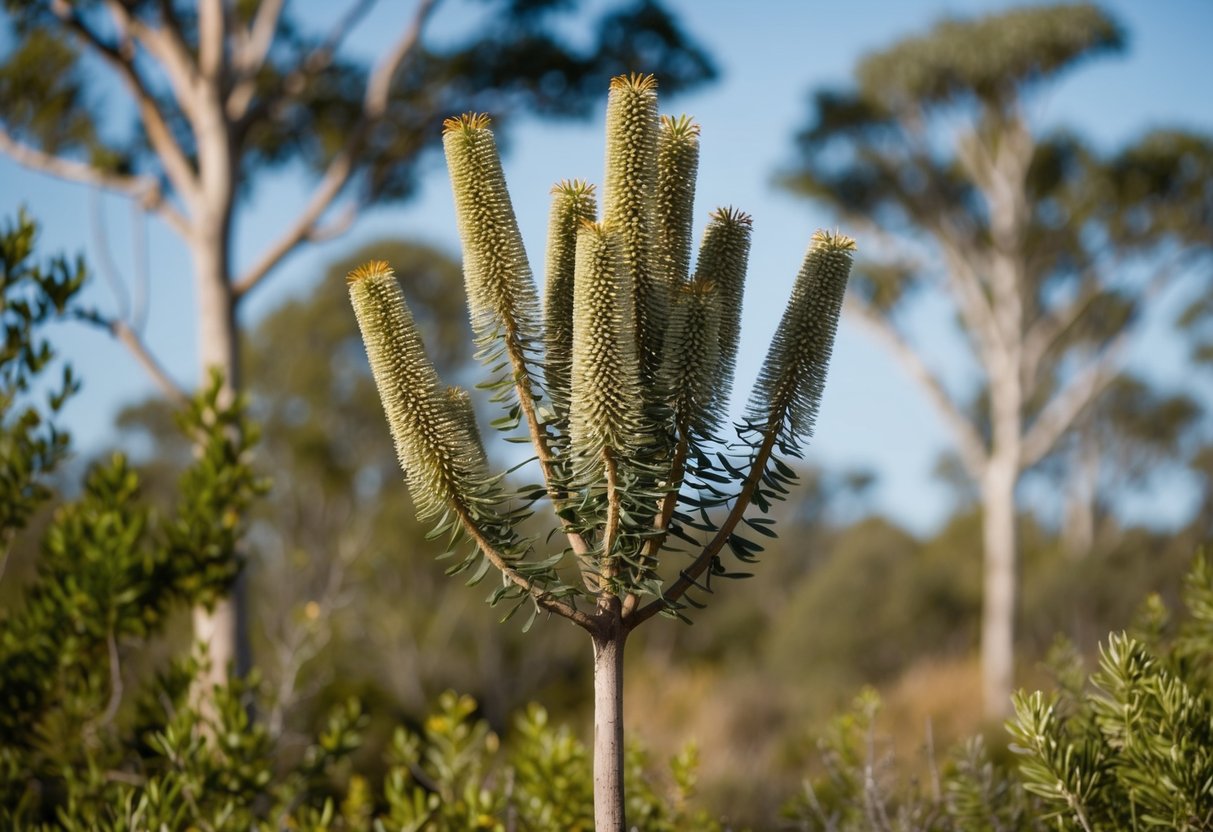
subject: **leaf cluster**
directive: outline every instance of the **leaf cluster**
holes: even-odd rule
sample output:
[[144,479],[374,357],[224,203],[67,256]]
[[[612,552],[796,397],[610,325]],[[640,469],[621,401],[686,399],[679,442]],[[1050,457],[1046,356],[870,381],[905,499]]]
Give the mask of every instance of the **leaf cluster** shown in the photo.
[[1213,652],[1213,568],[1200,556],[1187,576],[1183,598],[1187,615],[1177,625],[1157,595],[1147,599],[1131,632],[1113,633],[1101,649],[1098,671],[1089,677],[1089,684],[1065,687],[1052,694],[1019,694],[1015,701],[1015,718],[1009,725],[1026,789],[1046,800],[1048,816],[1062,829],[1086,830],[1207,829],[1213,821],[1213,734],[1213,686],[1209,657]]

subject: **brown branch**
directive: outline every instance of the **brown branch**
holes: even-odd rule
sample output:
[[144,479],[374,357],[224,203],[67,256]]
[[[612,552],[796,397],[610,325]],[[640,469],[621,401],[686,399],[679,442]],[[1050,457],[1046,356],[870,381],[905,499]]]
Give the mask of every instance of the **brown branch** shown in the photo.
[[737,525],[742,520],[755,492],[760,485],[780,429],[781,419],[772,421],[752,463],[751,468],[730,512],[712,539],[687,569],[683,570],[667,592],[638,609],[623,622],[626,630],[631,631],[650,618],[677,603],[698,580],[727,542]]
[[[196,188],[196,182],[191,164],[173,135],[165,117],[147,85],[135,69],[133,51],[125,49],[121,50],[110,44],[86,24],[67,0],[54,0],[51,5],[52,11],[68,29],[74,33],[120,75],[136,103],[149,141],[154,149],[175,189],[189,202],[193,200]],[[151,32],[136,18],[132,17],[120,3],[111,0],[108,5],[115,20],[115,25],[119,32]],[[190,88],[177,89],[177,100],[185,110],[191,102]]]
[[1070,380],[1060,392],[1052,398],[1027,430],[1022,443],[1021,464],[1024,468],[1029,467],[1043,458],[1086,409],[1119,373],[1121,359],[1129,340],[1129,332],[1126,330],[1116,337],[1095,360]]
[[125,321],[107,318],[99,315],[88,314],[80,316],[83,320],[104,328],[129,350],[132,355],[171,402],[180,407],[189,404],[190,397],[186,390],[173,379],[155,357],[136,332]]
[[188,225],[184,217],[165,201],[159,185],[153,177],[121,174],[104,171],[86,163],[54,155],[15,140],[4,128],[0,126],[0,151],[24,167],[62,180],[93,186],[130,197],[135,200],[146,210],[159,216],[179,234],[188,230]]
[[[246,40],[235,59],[236,79],[225,106],[229,118],[234,122],[239,122],[238,129],[243,130],[249,122],[265,114],[271,105],[268,99],[254,108],[250,108],[255,96],[257,74],[266,62],[273,35],[281,15],[283,0],[264,0],[251,27]],[[280,83],[282,98],[298,95],[318,72],[330,65],[334,54],[347,35],[375,4],[378,0],[359,0],[343,16],[320,44],[302,57]]]
[[848,295],[844,305],[845,311],[860,321],[870,333],[880,340],[924,391],[953,434],[962,460],[967,470],[974,479],[979,479],[986,463],[988,452],[978,431],[958,407],[941,380],[926,364],[920,355],[895,326],[853,295]]
[[[1126,327],[1108,343],[1091,364],[1071,380],[1045,407],[1025,435],[1023,446],[1023,465],[1027,467],[1037,462],[1045,456],[1082,413],[1119,373],[1121,360],[1135,329],[1131,325]],[[1172,282],[1199,254],[1191,250],[1182,252],[1158,269],[1142,289],[1137,304],[1142,305],[1153,299],[1170,286]]]
[[383,116],[387,108],[391,82],[400,66],[419,41],[424,26],[438,0],[424,0],[419,5],[411,24],[392,50],[373,71],[366,86],[361,118],[350,127],[346,143],[333,159],[304,209],[289,229],[272,244],[251,269],[239,278],[234,285],[234,295],[238,300],[258,285],[282,259],[313,233],[324,214],[348,182],[356,168],[358,152],[368,132]]
[[546,610],[569,620],[591,633],[596,632],[598,627],[596,620],[591,616],[567,603],[551,596],[541,588],[536,586],[527,578],[516,571],[481,531],[464,507],[455,505],[454,512],[461,522],[465,531],[492,565],[509,581],[526,592],[539,606]]
[[213,83],[218,80],[223,68],[227,22],[227,11],[223,0],[200,0],[198,10],[198,68],[202,77]]
[[286,0],[261,0],[243,43],[233,62],[238,72],[246,77],[255,75],[264,64],[269,52]]
[[620,520],[620,497],[618,491],[618,468],[610,448],[604,447],[602,454],[606,483],[607,515],[603,532],[600,577],[600,609],[605,609],[610,591],[610,581],[617,576],[617,564],[612,552],[617,538]]

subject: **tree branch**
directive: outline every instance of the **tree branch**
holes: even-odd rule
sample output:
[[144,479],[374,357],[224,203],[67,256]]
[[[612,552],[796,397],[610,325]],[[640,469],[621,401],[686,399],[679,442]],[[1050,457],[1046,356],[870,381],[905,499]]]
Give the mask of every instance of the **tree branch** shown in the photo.
[[264,64],[273,41],[285,2],[285,0],[263,0],[259,4],[254,18],[240,47],[233,59],[234,68],[241,78],[247,78],[255,75]]
[[223,68],[227,15],[224,0],[200,0],[198,12],[198,30],[199,46],[198,65],[201,76],[212,82],[218,80]]
[[189,404],[190,397],[186,390],[174,380],[157,360],[136,332],[124,321],[107,318],[97,314],[90,313],[80,315],[81,319],[105,329],[127,348],[174,406],[182,407]]
[[93,186],[130,197],[146,210],[159,216],[178,233],[185,233],[189,228],[184,217],[165,199],[157,181],[153,177],[111,173],[82,162],[54,155],[15,140],[4,128],[0,126],[0,151],[11,158],[23,167],[67,181]]
[[631,631],[650,618],[666,609],[673,607],[697,581],[728,541],[738,523],[742,520],[756,490],[760,484],[779,433],[781,420],[773,420],[753,461],[750,470],[730,512],[712,539],[687,569],[683,570],[667,592],[638,609],[623,622],[626,630]]
[[[187,202],[193,201],[196,190],[196,182],[191,164],[173,135],[164,116],[146,84],[136,71],[133,52],[129,50],[119,50],[86,25],[67,0],[54,0],[50,8],[63,24],[119,73],[138,106],[148,139],[164,167],[165,171],[174,187]],[[133,32],[137,34],[147,28],[135,18],[131,17],[125,8],[115,0],[111,0],[108,4],[119,32]],[[178,100],[185,108],[190,104],[189,89],[178,90]]]
[[[365,15],[376,4],[377,0],[358,0],[338,22],[320,45],[306,54],[280,82],[281,93],[276,97],[285,98],[298,95],[313,76],[331,63],[332,57],[348,33]],[[249,121],[264,114],[269,102],[263,102],[255,109],[249,109],[256,89],[255,76],[265,60],[263,55],[257,67],[247,69],[244,77],[234,86],[226,106],[229,118],[239,123],[238,129],[242,131]]]
[[[1133,333],[1133,327],[1129,324],[1113,338],[1091,364],[1071,380],[1045,407],[1026,433],[1023,446],[1023,465],[1027,467],[1041,460],[1082,413],[1119,373],[1121,360]],[[1201,253],[1193,250],[1184,250],[1157,269],[1141,290],[1137,305],[1143,306],[1170,286],[1172,282]],[[1059,330],[1056,337],[1049,340],[1049,346],[1073,323],[1072,319]],[[1085,304],[1074,312],[1074,318],[1079,317]]]
[[267,59],[284,5],[285,0],[262,0],[246,33],[236,29],[238,45],[232,60],[233,68],[233,85],[225,106],[229,119],[235,122],[243,116],[252,100],[256,87],[256,77]]
[[358,122],[351,127],[346,143],[333,159],[304,209],[290,228],[266,250],[255,266],[237,280],[232,291],[238,300],[259,284],[279,262],[313,232],[324,213],[343,189],[355,170],[357,154],[370,128],[381,119],[386,110],[391,82],[400,66],[419,41],[423,28],[438,0],[422,0],[410,25],[392,50],[375,69],[367,83],[362,114]]
[[987,449],[979,433],[957,405],[938,376],[928,367],[919,354],[891,322],[882,317],[866,304],[855,299],[854,295],[848,295],[843,308],[860,321],[870,333],[880,340],[924,391],[952,433],[965,468],[975,480],[979,480],[987,458]]
[[1074,377],[1047,404],[1026,432],[1021,448],[1021,465],[1025,469],[1038,462],[1047,454],[1066,431],[1119,373],[1121,359],[1130,338],[1129,330],[1124,330],[1107,346],[1097,358]]
[[591,633],[596,632],[598,625],[593,617],[565,602],[553,597],[514,569],[506,559],[484,535],[471,517],[462,506],[455,506],[453,510],[461,522],[466,532],[493,566],[498,569],[507,580],[522,589],[541,607],[546,610],[569,620]]

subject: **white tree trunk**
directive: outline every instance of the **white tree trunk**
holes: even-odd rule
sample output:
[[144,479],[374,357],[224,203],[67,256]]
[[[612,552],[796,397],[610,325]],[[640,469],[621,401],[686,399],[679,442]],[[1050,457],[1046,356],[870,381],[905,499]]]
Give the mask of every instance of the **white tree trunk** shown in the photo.
[[599,832],[622,832],[626,829],[624,784],[623,657],[626,634],[619,628],[613,632],[593,637],[594,659],[594,745],[593,760],[595,829]]
[[[199,230],[191,243],[198,308],[199,355],[203,376],[200,382],[207,385],[209,372],[216,368],[222,373],[224,384],[222,396],[229,401],[240,386],[239,332],[236,325],[235,306],[230,280],[228,252],[230,233],[227,211],[221,211],[222,218]],[[200,607],[195,609],[193,615],[195,639],[207,645],[211,664],[209,675],[198,681],[204,691],[227,680],[229,667],[240,677],[251,669],[245,575],[242,571],[230,595],[210,611]]]
[[984,556],[983,573],[983,603],[981,629],[981,669],[983,708],[986,718],[1002,720],[1010,715],[1014,673],[1014,629],[1017,600],[1017,538],[1015,516],[1015,487],[1018,473],[1014,458],[991,458],[982,485],[982,521]]

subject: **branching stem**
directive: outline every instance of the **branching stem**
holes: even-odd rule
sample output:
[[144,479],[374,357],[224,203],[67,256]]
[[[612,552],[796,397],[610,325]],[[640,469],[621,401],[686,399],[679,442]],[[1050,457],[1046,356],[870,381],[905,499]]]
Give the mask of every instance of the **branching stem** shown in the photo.
[[453,508],[465,531],[489,561],[512,583],[527,592],[539,606],[546,610],[569,620],[591,633],[597,632],[597,624],[592,617],[569,604],[551,596],[515,570],[504,556],[486,536],[472,518],[464,506],[456,504]]
[[[602,455],[606,482],[607,516],[602,541],[602,553],[600,585],[604,601],[611,593],[610,584],[617,574],[617,566],[612,552],[617,538],[620,518],[620,506],[618,488],[618,467],[610,448],[603,448]],[[600,608],[605,607],[600,601]]]
[[[508,355],[512,365],[515,387],[523,416],[526,422],[532,445],[535,449],[544,480],[544,484],[554,508],[558,512],[563,508],[566,494],[559,488],[555,470],[555,462],[550,446],[550,437],[545,427],[539,423],[535,407],[530,372],[512,321],[506,321],[506,343]],[[590,547],[580,533],[566,528],[565,532],[572,550],[577,556],[582,557],[590,554]]]
[[779,432],[784,417],[782,413],[772,418],[743,485],[730,512],[712,539],[688,568],[682,571],[678,579],[663,596],[652,601],[636,610],[625,622],[629,631],[660,612],[674,605],[697,581],[726,543],[748,508],[754,493],[760,484]]

